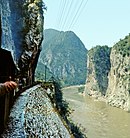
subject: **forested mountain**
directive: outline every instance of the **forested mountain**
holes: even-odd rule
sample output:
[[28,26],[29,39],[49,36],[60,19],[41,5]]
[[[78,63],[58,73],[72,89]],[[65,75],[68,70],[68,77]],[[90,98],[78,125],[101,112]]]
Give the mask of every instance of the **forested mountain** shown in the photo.
[[87,50],[84,45],[74,32],[70,31],[64,32],[63,31],[61,32],[56,30],[50,29],[48,29],[44,31],[44,40],[42,48],[42,53],[41,51],[39,62],[37,66],[36,75],[36,77],[43,80],[45,71],[45,64],[47,68],[47,79],[51,78],[52,76],[56,78],[59,78],[63,86],[67,86],[72,85],[81,84],[85,83],[86,76],[86,72],[87,54]]

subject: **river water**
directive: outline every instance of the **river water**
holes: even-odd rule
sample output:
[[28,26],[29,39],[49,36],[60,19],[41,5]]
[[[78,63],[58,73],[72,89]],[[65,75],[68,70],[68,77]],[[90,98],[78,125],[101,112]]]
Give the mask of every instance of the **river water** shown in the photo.
[[66,101],[69,102],[70,107],[74,110],[70,116],[72,120],[76,123],[81,124],[85,129],[85,133],[87,134],[88,138],[130,138],[130,113],[126,112],[122,110],[108,105],[104,102],[100,101],[97,101],[87,96],[83,96],[79,94],[78,93],[78,88],[76,87],[71,87],[63,89],[63,96]]

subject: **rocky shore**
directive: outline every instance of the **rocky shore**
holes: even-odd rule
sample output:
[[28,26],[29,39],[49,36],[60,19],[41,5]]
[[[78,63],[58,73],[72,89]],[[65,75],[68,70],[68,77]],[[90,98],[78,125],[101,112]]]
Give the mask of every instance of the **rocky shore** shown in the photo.
[[27,137],[32,138],[71,138],[71,136],[67,128],[65,127],[58,114],[54,109],[52,104],[46,93],[46,91],[39,85],[37,85],[27,90],[23,93],[20,96],[17,100],[11,111],[7,128],[1,137],[6,138],[20,137],[25,138]]

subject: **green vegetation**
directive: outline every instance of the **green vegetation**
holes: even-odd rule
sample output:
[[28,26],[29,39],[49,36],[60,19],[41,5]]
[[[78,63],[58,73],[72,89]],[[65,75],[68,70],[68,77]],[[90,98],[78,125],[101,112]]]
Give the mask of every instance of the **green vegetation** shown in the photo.
[[73,123],[74,122],[69,119],[68,118],[71,112],[70,113],[70,109],[67,102],[63,100],[62,90],[61,89],[60,82],[59,82],[56,80],[53,81],[55,87],[55,91],[54,100],[56,103],[56,107],[62,117],[66,122],[69,127],[69,129],[70,129],[72,133],[75,138],[86,138],[86,137],[81,131],[82,127],[81,129],[81,126],[77,126],[77,125]]
[[[130,81],[130,73],[129,75],[130,69],[129,59],[130,55],[130,35],[126,36],[124,39],[120,39],[120,41],[114,45],[113,49],[115,50],[115,55],[116,53],[121,55],[123,58],[119,58],[122,59],[119,63],[119,66],[117,69],[118,72],[119,67],[122,68],[122,71],[120,77],[121,75],[121,79],[123,83],[124,84],[125,84]],[[122,61],[126,60],[125,61],[125,62]],[[128,90],[129,92],[129,87]]]
[[[93,90],[97,90],[99,89],[100,93],[101,91],[104,96],[108,86],[108,79],[107,77],[110,70],[111,65],[110,64],[110,56],[111,48],[110,48],[107,46],[97,46],[93,48],[88,52],[89,58],[89,62],[92,62],[93,66],[94,64],[95,75],[98,85],[93,85]],[[92,70],[93,68],[90,66],[89,70],[88,75],[92,73],[93,73]]]
[[126,36],[123,40],[121,38],[119,42],[114,45],[114,47],[116,50],[116,52],[120,54],[124,57],[129,57],[130,55],[130,35]]
[[78,86],[78,91],[79,93],[83,93],[85,88],[85,86],[80,86],[79,88]]
[[39,62],[38,64],[38,68],[36,68],[36,71],[35,76],[36,80],[41,81],[45,81],[45,70],[46,70],[46,81],[52,81],[53,78],[52,77],[53,75],[51,71],[46,67],[47,68],[45,69],[45,65]]
[[37,74],[44,74],[44,65],[46,65],[49,70],[50,73],[53,77],[58,78],[61,82],[62,86],[68,86],[73,85],[84,84],[86,79],[86,75],[87,67],[86,69],[87,55],[87,51],[85,47],[78,37],[72,32],[71,31],[65,32],[60,32],[56,30],[50,29],[44,31],[44,40],[41,53],[40,56],[36,71],[36,76],[39,79],[43,79],[39,77],[44,75],[40,75],[38,76]]

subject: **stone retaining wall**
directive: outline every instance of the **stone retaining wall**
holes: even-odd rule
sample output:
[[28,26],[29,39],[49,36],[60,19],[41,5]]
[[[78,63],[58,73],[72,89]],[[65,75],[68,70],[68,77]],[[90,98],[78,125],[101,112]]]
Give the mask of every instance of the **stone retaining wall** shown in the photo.
[[9,119],[9,122],[7,128],[2,136],[4,138],[20,137],[43,138],[71,138],[71,136],[69,132],[65,126],[64,125],[59,116],[55,111],[52,105],[50,100],[47,95],[45,90],[39,85],[37,85],[27,90],[23,93],[22,93],[12,109]]

